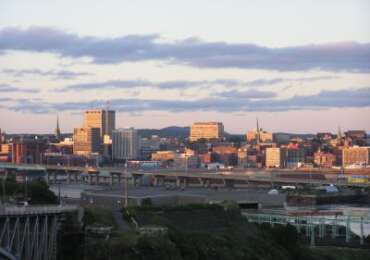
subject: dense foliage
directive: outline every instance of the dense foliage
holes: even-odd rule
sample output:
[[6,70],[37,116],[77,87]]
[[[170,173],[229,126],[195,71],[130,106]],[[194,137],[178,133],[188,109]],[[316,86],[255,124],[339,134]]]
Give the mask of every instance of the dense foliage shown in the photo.
[[22,183],[16,181],[15,177],[11,176],[11,177],[6,178],[6,180],[1,179],[0,185],[1,189],[1,197],[3,202],[9,202],[19,200],[29,200],[29,203],[34,205],[39,204],[53,204],[58,202],[58,198],[56,196],[53,192],[49,190],[48,184],[42,179],[38,179]]
[[125,218],[135,217],[141,226],[165,226],[169,229],[167,233],[141,234],[134,230],[121,234],[114,234],[109,238],[93,239],[85,242],[85,259],[99,260],[106,259],[110,260],[121,259],[249,259],[253,260],[264,259],[316,259],[336,259],[339,253],[342,259],[352,259],[356,256],[366,259],[370,254],[365,251],[354,251],[344,254],[335,249],[329,250],[313,250],[302,244],[294,227],[290,226],[281,226],[257,225],[249,223],[241,216],[237,208],[231,203],[226,203],[222,206],[214,205],[193,205],[170,207],[154,207],[149,205],[131,208],[124,212]]

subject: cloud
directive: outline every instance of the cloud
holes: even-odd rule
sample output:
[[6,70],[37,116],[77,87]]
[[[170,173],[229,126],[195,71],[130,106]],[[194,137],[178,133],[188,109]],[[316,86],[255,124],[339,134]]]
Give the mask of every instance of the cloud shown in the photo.
[[149,82],[151,81],[142,80],[109,80],[111,81],[98,82],[94,82],[75,84],[69,85],[63,88],[56,90],[57,91],[62,91],[79,90],[77,91],[100,89],[126,89],[138,87],[143,87],[152,86],[153,83]]
[[[273,94],[266,92],[245,92],[244,95],[249,98],[243,98],[232,92],[222,97],[216,97],[194,100],[164,100],[142,99],[113,99],[109,100],[111,108],[118,111],[131,112],[157,111],[176,112],[216,111],[220,112],[261,111],[268,111],[270,112],[296,110],[305,110],[356,107],[370,107],[370,87],[365,87],[367,88],[330,91],[323,91],[318,94],[307,96],[297,96],[287,99],[272,99]],[[104,107],[106,106],[106,100],[91,100],[93,101],[81,102],[47,103],[43,103],[39,101],[19,101],[7,108],[11,110],[36,113],[45,113],[57,111],[82,111],[86,109]]]
[[12,101],[12,99],[8,97],[1,97],[0,100],[0,102],[3,102]]
[[208,83],[208,81],[192,81],[182,80],[179,80],[175,81],[168,81],[157,83],[153,83],[153,85],[159,88],[164,89],[183,89],[192,87],[196,87]]
[[288,80],[288,79],[279,78],[275,78],[273,79],[259,79],[251,81],[245,83],[245,85],[254,87],[259,86],[272,85],[276,84],[281,83]]
[[273,98],[277,96],[278,95],[274,92],[270,91],[261,91],[253,89],[245,91],[242,91],[234,90],[218,93],[215,95],[223,98],[240,99],[264,99]]
[[84,91],[102,89],[125,89],[134,88],[149,87],[153,87],[161,89],[183,89],[197,87],[210,87],[213,85],[222,85],[226,87],[244,86],[251,87],[255,87],[272,85],[284,82],[304,81],[313,82],[311,81],[334,79],[339,77],[329,76],[323,76],[321,77],[291,78],[283,78],[263,79],[263,78],[250,81],[246,81],[235,79],[226,79],[204,80],[197,81],[181,80],[166,81],[158,82],[154,82],[147,80],[140,79],[126,80],[112,80],[100,82],[88,82],[76,84],[68,85],[62,88],[56,90],[57,92],[72,91]]
[[37,89],[31,88],[33,89],[28,88],[28,89],[16,87],[8,84],[0,84],[0,93],[9,92],[15,92],[32,93],[37,93],[40,91]]
[[180,64],[202,68],[229,68],[258,69],[284,71],[303,71],[315,69],[326,71],[370,72],[370,43],[359,43],[353,42],[310,45],[276,48],[271,48],[248,43],[237,44],[224,42],[206,42],[195,38],[191,38],[174,42],[159,42],[160,35],[131,35],[112,38],[84,37],[52,28],[42,27],[31,27],[27,29],[22,29],[15,27],[8,27],[0,30],[0,51],[15,50],[54,53],[61,56],[75,58],[90,57],[94,63],[115,63],[157,60],[169,63]]
[[9,74],[15,77],[23,77],[27,75],[35,75],[42,76],[53,77],[53,79],[62,79],[66,80],[70,79],[74,79],[80,76],[88,76],[93,75],[92,73],[82,72],[77,72],[66,70],[50,70],[30,69],[17,70],[13,69],[3,69],[2,72],[6,74]]

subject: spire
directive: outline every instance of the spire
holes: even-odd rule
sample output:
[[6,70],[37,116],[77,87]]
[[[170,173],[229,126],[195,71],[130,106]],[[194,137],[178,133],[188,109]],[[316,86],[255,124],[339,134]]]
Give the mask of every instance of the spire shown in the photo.
[[338,127],[337,139],[342,139],[342,133],[340,125]]
[[58,141],[61,139],[61,135],[59,123],[59,116],[57,115],[56,127],[55,132],[55,136]]
[[257,131],[257,135],[256,140],[258,145],[260,142],[260,130],[259,125],[258,118],[256,118],[256,125]]

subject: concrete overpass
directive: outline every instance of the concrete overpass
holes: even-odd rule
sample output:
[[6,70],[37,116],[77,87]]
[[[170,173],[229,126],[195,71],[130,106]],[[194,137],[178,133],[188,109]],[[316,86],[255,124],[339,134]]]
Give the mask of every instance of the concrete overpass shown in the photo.
[[111,167],[85,167],[29,164],[22,164],[0,163],[0,169],[9,172],[15,171],[18,172],[43,172],[47,182],[55,183],[58,182],[57,176],[65,176],[65,183],[75,183],[82,182],[90,184],[101,184],[103,183],[112,185],[116,183],[120,184],[125,177],[137,185],[143,184],[143,177],[151,177],[153,185],[160,185],[166,182],[174,182],[177,186],[198,185],[202,186],[217,185],[232,187],[236,185],[243,186],[253,184],[288,185],[309,184],[313,185],[334,184],[340,186],[365,187],[369,187],[370,183],[348,183],[346,179],[339,179],[338,174],[328,173],[323,173],[316,170],[309,172],[306,170],[291,170],[277,169],[273,170],[255,169],[221,170],[213,171],[202,169],[195,169],[187,171],[175,169],[164,169],[147,171],[127,170],[123,168]]
[[225,172],[216,174],[214,173],[195,173],[187,172],[189,173],[180,172],[166,173],[155,172],[151,173],[141,172],[132,172],[131,174],[136,185],[140,185],[143,176],[151,176],[153,179],[153,186],[162,185],[168,182],[174,182],[178,186],[187,186],[193,184],[203,186],[218,185],[226,187],[243,186],[248,186],[254,184],[265,184],[273,186],[278,185],[294,185],[303,184],[316,185],[333,184],[339,186],[362,187],[369,187],[370,183],[348,183],[347,180],[339,179],[334,176],[327,177],[327,175],[302,173],[289,174],[278,172],[266,171],[262,171],[259,173],[248,174],[248,171],[244,174],[238,174],[231,172]]

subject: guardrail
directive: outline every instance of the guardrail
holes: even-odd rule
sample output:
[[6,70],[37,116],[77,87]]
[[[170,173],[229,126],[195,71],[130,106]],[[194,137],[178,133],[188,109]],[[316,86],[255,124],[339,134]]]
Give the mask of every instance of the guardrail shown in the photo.
[[57,214],[61,214],[61,213],[77,211],[78,210],[78,206],[74,205],[61,205],[53,206],[55,205],[49,206],[0,206],[0,217],[3,216],[25,215],[40,215]]

